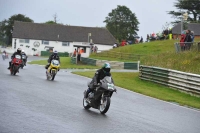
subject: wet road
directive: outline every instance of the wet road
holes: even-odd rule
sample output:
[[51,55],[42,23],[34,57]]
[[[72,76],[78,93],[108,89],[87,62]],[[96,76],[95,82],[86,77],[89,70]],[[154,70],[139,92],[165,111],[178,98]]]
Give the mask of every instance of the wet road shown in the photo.
[[[118,88],[118,93],[113,95],[110,108],[106,115],[101,115],[98,110],[93,109],[87,110],[83,109],[82,104],[83,92],[89,79],[69,73],[71,72],[60,71],[55,78],[54,82],[46,80],[44,67],[33,65],[27,65],[24,69],[20,69],[20,73],[12,77],[6,69],[8,65],[8,58],[5,62],[0,57],[0,133],[98,133],[102,132],[109,133],[200,133],[200,111],[195,110],[182,107],[169,103],[158,100]],[[29,60],[39,59],[37,57],[30,57]]]

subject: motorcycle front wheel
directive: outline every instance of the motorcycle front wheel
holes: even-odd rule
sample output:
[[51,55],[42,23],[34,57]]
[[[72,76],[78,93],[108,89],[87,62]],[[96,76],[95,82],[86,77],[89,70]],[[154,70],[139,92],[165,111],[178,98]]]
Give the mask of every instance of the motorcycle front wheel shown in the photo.
[[88,103],[84,97],[83,100],[83,106],[85,109],[89,109],[91,107]]
[[101,100],[99,109],[101,114],[105,114],[108,110],[110,106],[110,97],[102,97]]

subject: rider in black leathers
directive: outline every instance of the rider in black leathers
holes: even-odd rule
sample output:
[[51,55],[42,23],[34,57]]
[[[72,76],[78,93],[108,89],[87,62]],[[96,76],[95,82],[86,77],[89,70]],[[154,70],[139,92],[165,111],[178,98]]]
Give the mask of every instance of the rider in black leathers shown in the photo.
[[[52,60],[54,59],[59,61],[60,64],[60,59],[57,51],[54,51],[53,54],[50,55],[48,61],[48,63],[45,67],[47,70],[48,68],[49,67]],[[59,71],[59,70],[58,69],[58,71]]]
[[[11,59],[12,59],[16,56],[14,55],[20,55],[22,60],[21,48],[19,48],[18,47],[17,52],[13,53],[13,56],[12,54]],[[9,70],[11,66],[11,62],[12,60],[9,62],[9,66],[8,68]]]
[[23,49],[21,53],[23,56],[24,54],[26,58],[25,61],[24,65],[26,66],[27,58],[27,56],[24,50]]
[[88,90],[86,92],[84,97],[87,98],[89,93],[94,90],[98,83],[100,83],[100,79],[101,80],[106,76],[111,76],[110,69],[110,64],[109,63],[105,63],[101,69],[97,70],[93,78],[92,77],[92,81],[90,82]]

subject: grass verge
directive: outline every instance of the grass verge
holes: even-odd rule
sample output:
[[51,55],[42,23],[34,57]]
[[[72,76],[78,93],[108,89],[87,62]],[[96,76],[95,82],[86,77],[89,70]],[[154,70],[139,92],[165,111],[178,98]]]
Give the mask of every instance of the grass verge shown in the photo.
[[[81,64],[75,65],[77,64],[71,64],[71,58],[69,57],[60,57],[61,65],[61,69],[68,69],[66,68],[70,69],[74,68],[75,69],[96,69],[100,67],[89,65]],[[29,62],[29,64],[32,64],[45,65],[47,64],[47,60],[45,59],[46,60],[41,60]]]
[[[191,96],[191,95],[181,92],[177,90],[171,89],[165,86],[142,80],[139,79],[138,74],[138,73],[116,72],[112,72],[112,76],[115,82],[115,85],[120,87],[125,88],[132,91],[139,93],[156,98],[162,100],[175,103],[178,103],[179,105],[191,107],[200,109],[200,97]],[[94,73],[94,72],[89,71],[91,72],[74,72],[72,73],[76,74],[91,78],[93,77]]]

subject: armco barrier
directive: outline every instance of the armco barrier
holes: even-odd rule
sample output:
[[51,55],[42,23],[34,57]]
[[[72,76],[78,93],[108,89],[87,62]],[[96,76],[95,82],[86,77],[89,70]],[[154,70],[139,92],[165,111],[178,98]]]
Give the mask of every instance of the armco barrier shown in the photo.
[[[89,58],[81,57],[81,62],[83,62],[85,64],[96,66],[101,66],[99,67],[104,66],[102,65],[106,62],[110,63],[111,67],[114,69],[128,69],[140,71],[138,70],[139,66],[139,62],[140,64],[139,60],[138,62],[133,62],[127,63],[115,61],[100,60]],[[71,58],[71,63],[76,64],[76,58],[72,57]]]
[[200,75],[188,73],[183,72],[174,70],[161,68],[157,67],[145,66],[141,65],[139,69],[140,74],[139,77],[141,79],[150,81],[164,85],[168,86],[169,87],[179,89],[179,90],[188,92],[194,94],[200,95]]
[[[67,52],[58,52],[58,55],[61,57],[68,57],[69,55],[69,53]],[[41,51],[41,56],[50,56],[52,53],[48,51]]]
[[76,64],[76,58],[75,57],[71,57],[71,62],[72,64]]
[[140,61],[136,62],[131,62],[127,63],[129,62],[124,62],[124,69],[131,69],[138,70],[139,64],[138,66],[139,62]]
[[96,66],[96,60],[94,59],[89,58],[81,57],[81,61],[85,64]]

